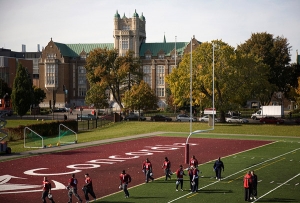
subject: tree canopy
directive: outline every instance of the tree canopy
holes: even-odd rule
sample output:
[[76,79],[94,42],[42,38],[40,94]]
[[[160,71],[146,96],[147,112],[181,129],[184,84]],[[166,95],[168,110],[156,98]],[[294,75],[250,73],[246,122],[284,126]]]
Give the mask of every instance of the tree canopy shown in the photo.
[[[249,54],[237,53],[234,48],[219,40],[216,40],[211,43],[207,42],[203,43],[194,50],[192,54],[192,73],[193,105],[202,105],[206,107],[212,107],[212,100],[213,96],[212,87],[213,80],[212,76],[213,72],[213,65],[214,65],[215,105],[217,110],[221,112],[221,119],[225,119],[225,111],[228,110],[245,105],[246,100],[251,97],[254,91],[262,92],[270,86],[268,82],[268,67],[262,63],[260,59]],[[178,68],[173,70],[173,71],[167,78],[171,91],[174,96],[174,102],[177,106],[181,106],[189,100],[190,94],[190,58],[190,54],[186,54],[183,58]],[[213,43],[215,47],[214,56],[214,64],[213,63]]]
[[140,67],[138,58],[133,57],[134,53],[129,50],[125,56],[118,56],[118,49],[110,50],[106,49],[96,49],[90,52],[86,62],[87,77],[90,84],[92,88],[88,92],[89,98],[89,102],[92,102],[91,98],[93,94],[91,91],[95,90],[95,88],[101,88],[101,90],[108,89],[112,95],[114,99],[119,105],[123,109],[122,101],[122,97],[125,91],[131,88],[131,86],[141,80],[141,74],[139,67]]
[[30,107],[33,101],[33,97],[32,82],[26,68],[20,63],[18,63],[18,66],[15,79],[14,78],[12,94],[11,99],[12,97],[12,103],[14,111],[21,117],[26,114]]
[[33,86],[33,100],[32,104],[36,106],[37,106],[42,102],[43,102],[46,97],[46,95],[45,91],[40,88],[39,88],[35,86]]

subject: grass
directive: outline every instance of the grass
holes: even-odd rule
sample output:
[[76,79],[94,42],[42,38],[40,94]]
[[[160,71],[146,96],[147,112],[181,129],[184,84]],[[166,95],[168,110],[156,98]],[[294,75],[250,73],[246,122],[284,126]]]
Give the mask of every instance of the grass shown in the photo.
[[[225,171],[223,174],[223,180],[219,182],[213,178],[214,174],[212,170],[212,161],[201,165],[202,177],[199,184],[200,189],[199,193],[190,193],[188,189],[188,177],[185,178],[184,185],[184,191],[175,192],[175,176],[173,175],[173,181],[165,182],[162,178],[148,184],[144,184],[134,187],[129,187],[131,198],[125,199],[122,191],[116,193],[95,202],[115,203],[120,202],[143,203],[154,202],[158,203],[163,202],[188,202],[192,203],[197,202],[244,202],[243,197],[244,192],[242,183],[243,177],[248,170],[255,170],[259,178],[258,195],[261,199],[256,202],[300,202],[300,197],[298,194],[300,187],[300,175],[299,171],[300,153],[300,135],[299,126],[287,125],[257,125],[247,124],[243,125],[225,124],[217,124],[214,130],[209,132],[198,134],[192,134],[193,137],[254,140],[270,140],[275,142],[271,144],[222,158],[225,164]],[[162,131],[162,136],[173,136],[187,137],[189,134],[189,123],[141,122],[123,122],[111,124],[93,131],[79,133],[78,138],[78,143],[133,135],[153,132]],[[20,141],[8,142],[13,152],[20,152],[28,149],[23,149],[23,140]],[[211,128],[203,123],[193,123],[193,130],[206,129]],[[33,121],[22,121],[22,124],[17,121],[18,125],[32,124]]]

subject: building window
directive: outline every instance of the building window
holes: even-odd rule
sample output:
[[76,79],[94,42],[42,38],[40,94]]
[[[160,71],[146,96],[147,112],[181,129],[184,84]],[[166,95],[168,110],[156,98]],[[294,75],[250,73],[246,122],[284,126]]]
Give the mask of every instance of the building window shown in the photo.
[[122,50],[128,50],[129,48],[129,42],[127,37],[123,37],[125,38],[122,38]]
[[123,29],[121,30],[130,30],[130,26],[128,25],[123,25]]
[[151,59],[151,54],[146,54],[145,57],[145,59],[149,59],[147,60]]
[[172,72],[176,67],[177,66],[174,65],[170,66],[169,70],[169,74],[173,73]]
[[78,87],[78,95],[79,97],[83,97],[86,96],[86,90],[87,92],[86,88],[84,88],[80,87],[79,89]]
[[57,85],[58,83],[58,68],[56,64],[46,64],[46,73],[45,71],[46,77],[46,85]]
[[143,72],[144,74],[143,79],[150,87],[152,86],[151,81],[152,81],[151,78],[151,66],[147,65],[149,66],[143,66]]
[[86,95],[87,87],[86,75],[86,71],[85,67],[81,66],[79,66],[78,69],[78,80],[77,78],[78,86],[78,96],[80,97],[84,97]]
[[158,67],[157,65],[156,76],[156,82],[157,86],[162,85],[166,84],[165,83],[164,78],[165,80],[165,70],[164,66],[159,65]]
[[156,93],[158,97],[164,97],[165,93],[164,95],[164,88],[157,88],[156,91],[157,89]]
[[164,59],[164,55],[163,54],[159,54],[158,57],[160,59]]

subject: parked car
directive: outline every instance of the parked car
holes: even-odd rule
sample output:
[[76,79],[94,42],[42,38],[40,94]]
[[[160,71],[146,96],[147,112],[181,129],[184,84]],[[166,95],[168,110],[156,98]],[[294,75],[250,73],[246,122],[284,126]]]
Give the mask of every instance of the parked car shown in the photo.
[[197,120],[197,119],[193,117],[189,117],[188,115],[184,114],[179,114],[178,116],[177,114],[176,121],[182,122],[180,121],[188,121],[192,120],[192,122],[196,122]]
[[78,118],[77,116],[78,120],[97,120],[97,117],[91,114],[84,114],[82,115],[78,114]]
[[113,121],[114,120],[114,116],[109,114],[105,115],[104,115],[100,117],[100,120],[108,120]]
[[128,115],[123,119],[126,121],[136,121],[141,120],[139,121],[144,121],[147,119],[143,116],[139,116],[133,113],[132,113]]
[[52,110],[54,111],[52,112],[67,112],[66,108],[56,108]]
[[298,119],[295,119],[295,123],[298,124],[300,124],[300,118],[296,118]]
[[[209,120],[209,116],[207,115],[204,116],[199,118],[199,121],[202,122],[208,122]],[[219,122],[219,119],[215,117],[215,122]]]
[[226,122],[230,122],[229,123],[231,122],[238,123],[249,123],[249,120],[246,119],[239,116],[231,116],[233,117],[226,118]]
[[270,117],[265,117],[260,119],[260,123],[269,124],[283,124],[284,122],[284,120],[283,119],[269,116]]
[[172,121],[172,118],[162,115],[154,115],[156,116],[151,116],[150,120],[153,121]]

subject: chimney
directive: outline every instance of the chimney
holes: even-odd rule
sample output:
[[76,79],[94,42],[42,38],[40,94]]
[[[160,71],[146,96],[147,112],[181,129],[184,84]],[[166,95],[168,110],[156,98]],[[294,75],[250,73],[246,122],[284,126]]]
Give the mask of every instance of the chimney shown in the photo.
[[37,52],[40,52],[40,44],[37,44]]
[[26,45],[22,44],[22,52],[26,52]]

